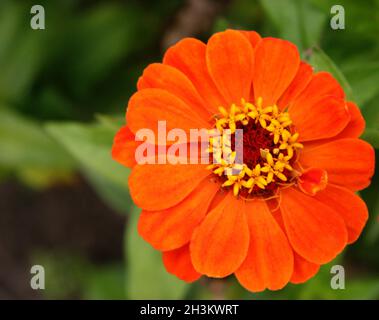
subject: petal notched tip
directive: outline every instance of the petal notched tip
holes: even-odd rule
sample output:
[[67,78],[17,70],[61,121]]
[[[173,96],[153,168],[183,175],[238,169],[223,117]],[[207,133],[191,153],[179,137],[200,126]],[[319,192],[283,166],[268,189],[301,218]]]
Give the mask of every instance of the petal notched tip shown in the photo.
[[309,195],[313,196],[320,191],[325,189],[327,185],[328,181],[328,176],[326,171],[322,169],[318,168],[310,168],[306,170],[305,170],[298,179],[298,185],[300,189],[300,190]]
[[165,267],[167,271],[182,280],[189,283],[193,282],[197,280],[201,277],[201,274],[196,271],[193,266],[190,255],[189,248],[188,244],[180,248],[170,251],[162,252],[162,259]]

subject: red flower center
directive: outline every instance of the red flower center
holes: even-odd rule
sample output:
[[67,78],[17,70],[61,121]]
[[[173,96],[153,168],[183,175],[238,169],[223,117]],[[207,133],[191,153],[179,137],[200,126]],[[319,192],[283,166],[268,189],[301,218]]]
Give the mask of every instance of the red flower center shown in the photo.
[[[223,187],[233,187],[233,192],[235,196],[239,194],[245,197],[251,197],[261,195],[271,196],[279,186],[290,183],[294,175],[292,165],[296,159],[297,150],[303,146],[297,142],[299,134],[293,132],[292,122],[287,112],[281,112],[276,105],[262,107],[262,99],[257,99],[256,105],[242,100],[240,106],[233,104],[228,112],[223,106],[219,108],[220,114],[216,116],[215,131],[221,137],[211,140],[210,152],[214,163],[208,167],[220,177]],[[237,135],[237,129],[242,130],[242,136]],[[230,135],[229,139],[224,139],[226,135]],[[243,152],[242,158],[239,153]]]
[[[239,142],[243,144],[243,155],[244,163],[251,168],[255,167],[257,164],[264,165],[264,160],[261,155],[261,150],[264,149],[268,150],[272,153],[275,146],[272,136],[269,131],[261,127],[259,123],[249,122],[246,126],[238,125],[237,128],[243,129],[243,139]],[[233,137],[232,144],[236,141]],[[234,150],[232,146],[233,151]]]

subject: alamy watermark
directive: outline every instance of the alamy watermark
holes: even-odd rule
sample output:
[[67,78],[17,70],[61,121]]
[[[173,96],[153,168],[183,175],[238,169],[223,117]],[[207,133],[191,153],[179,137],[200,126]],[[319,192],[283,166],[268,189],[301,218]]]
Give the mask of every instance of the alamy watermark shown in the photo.
[[33,30],[44,30],[45,28],[45,10],[43,6],[41,5],[34,5],[33,7],[32,5],[30,12],[32,15],[32,17],[30,21],[30,25]]
[[33,290],[44,290],[45,288],[45,270],[43,266],[39,265],[33,265],[31,268],[30,272],[32,276],[30,281],[30,285]]
[[243,165],[243,129],[237,129],[232,133],[230,129],[226,129],[221,132],[217,129],[210,130],[204,129],[190,129],[188,134],[185,130],[178,128],[171,129],[167,133],[167,124],[165,120],[158,121],[156,133],[152,129],[144,128],[137,131],[135,135],[135,141],[141,142],[135,150],[135,159],[138,164],[210,164],[218,164],[222,163],[230,165]]
[[334,30],[344,30],[345,28],[345,10],[343,6],[341,5],[333,5],[330,10],[330,12],[333,16],[330,21],[330,27]]
[[343,266],[341,265],[333,265],[330,271],[331,274],[334,274],[334,276],[332,276],[330,283],[331,288],[335,290],[344,290],[345,288],[345,270]]

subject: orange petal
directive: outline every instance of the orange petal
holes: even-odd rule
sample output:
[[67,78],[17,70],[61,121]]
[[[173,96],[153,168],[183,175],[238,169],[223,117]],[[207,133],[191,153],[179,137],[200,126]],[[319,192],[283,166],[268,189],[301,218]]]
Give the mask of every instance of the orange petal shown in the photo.
[[[298,255],[295,251],[293,251],[294,263],[293,268],[293,272],[290,281],[292,283],[302,283],[306,281],[315,275],[318,271],[320,266],[306,260],[302,257]],[[278,224],[285,233],[285,227],[281,211],[278,208],[278,204],[275,202],[269,201],[267,202],[272,212],[272,214]]]
[[150,88],[156,88],[165,90],[179,98],[189,106],[197,113],[204,116],[207,121],[211,115],[209,111],[206,110],[204,102],[190,80],[179,70],[171,66],[158,63],[152,63],[144,71],[137,84],[139,90]]
[[209,112],[216,115],[218,112],[218,107],[225,104],[224,100],[210,77],[206,63],[206,45],[202,42],[196,39],[191,38],[187,38],[180,41],[166,51],[163,61],[164,64],[170,65],[176,68],[186,75],[193,84],[196,89],[205,102]]
[[357,139],[341,139],[310,147],[305,146],[300,156],[299,161],[304,168],[317,167],[327,170],[329,182],[345,186],[353,190],[360,190],[366,187],[370,184],[370,180],[374,172],[375,159],[374,150],[371,145],[364,141]]
[[295,251],[308,261],[318,264],[323,264],[329,262],[339,254],[345,246],[347,241],[347,233],[344,221],[336,212],[325,204],[317,200],[313,197],[307,195],[292,187],[281,190],[281,202],[280,206],[287,235],[291,244]]
[[184,102],[175,96],[164,90],[160,89],[144,89],[136,93],[130,98],[127,113],[127,122],[129,125],[131,131],[135,134],[141,129],[151,129],[154,133],[157,144],[158,142],[158,121],[166,121],[166,128],[167,132],[173,129],[181,128],[189,135],[190,129],[200,128],[200,129],[209,127],[209,124],[204,120]]
[[315,74],[314,73],[311,80],[301,94],[297,97],[293,103],[294,105],[298,105],[300,109],[300,107],[306,107],[315,103],[315,101],[319,101],[321,97],[328,96],[332,96],[336,98],[344,99],[345,97],[344,91],[337,81],[330,73],[326,72],[319,72]]
[[233,273],[241,264],[245,258],[247,253],[249,242],[249,232],[244,208],[245,202],[238,199],[230,192],[222,201],[218,206],[209,213],[199,227],[195,230],[190,244],[190,248],[193,265],[198,272],[207,276],[220,278],[225,277]]
[[310,168],[306,170],[305,170],[298,179],[298,185],[300,189],[300,190],[309,195],[313,196],[320,191],[325,189],[327,184],[328,179],[327,177],[327,173],[325,170],[318,168]]
[[116,161],[128,167],[132,167],[136,164],[135,155],[135,150],[141,142],[135,141],[135,136],[130,130],[128,126],[123,126],[115,135],[113,144],[112,149],[112,158]]
[[190,241],[194,229],[198,226],[205,216],[208,210],[211,201],[216,193],[220,188],[219,182],[213,182],[209,179],[205,179],[194,191],[181,202],[175,206],[162,211],[143,211],[139,219],[138,230],[141,236],[156,249],[163,251],[177,249]]
[[313,72],[312,67],[308,64],[304,62],[301,62],[299,68],[295,77],[291,83],[285,91],[279,100],[278,105],[282,110],[289,106],[290,103],[293,102],[306,87],[312,78]]
[[249,41],[253,48],[255,48],[261,39],[262,39],[260,35],[256,32],[255,31],[251,31],[239,30],[244,36],[248,38]]
[[[150,145],[153,151],[155,150],[154,154],[152,154],[150,159],[149,154],[144,154],[136,153],[137,148],[143,143],[145,144],[146,150],[149,146],[148,142],[144,141],[135,141],[136,137],[131,131],[128,126],[124,126],[117,132],[114,138],[112,149],[112,158],[116,161],[128,167],[132,168],[135,164],[140,163],[147,161],[151,161],[152,163],[159,160],[159,157],[166,157],[167,152],[167,148],[159,148],[154,145]],[[187,154],[191,154],[188,151]]]
[[163,262],[165,267],[168,272],[176,276],[180,279],[190,283],[191,282],[198,280],[201,276],[194,268],[192,264],[189,249],[189,245],[187,244],[180,248],[170,251],[163,252],[162,255]]
[[209,209],[209,211],[211,211],[217,207],[223,200],[228,194],[229,193],[228,190],[224,189],[225,188],[220,188],[219,192],[216,194],[211,203]]
[[256,198],[256,200],[247,202],[245,209],[250,232],[250,241],[249,250],[246,258],[242,264],[235,273],[238,280],[246,289],[255,292],[263,291],[267,288],[271,290],[277,290],[282,288],[288,283],[293,271],[293,252],[284,233],[272,215],[265,201]]
[[314,276],[319,270],[320,269],[320,265],[312,263],[306,260],[294,252],[294,268],[292,276],[290,280],[291,283],[298,284],[306,282],[308,280]]
[[275,104],[293,80],[298,70],[300,62],[300,57],[296,46],[289,42],[284,40],[272,38],[264,38],[257,46],[255,52],[255,65],[253,77],[253,83],[255,99],[259,97],[263,97],[263,104],[267,106]]
[[[294,263],[293,268],[293,272],[290,281],[292,283],[302,283],[306,281],[315,275],[318,271],[320,266],[317,264],[312,263],[306,260],[302,257],[298,255],[295,251],[293,251]],[[285,233],[285,227],[283,219],[282,214],[278,206],[277,202],[268,201],[267,203],[272,211],[272,214],[278,224]]]
[[316,100],[317,99],[312,100],[313,104],[300,105],[297,103],[290,106],[288,111],[299,135],[299,142],[301,142],[334,137],[344,129],[350,120],[350,115],[346,107],[344,100],[330,96],[326,96]]
[[360,235],[368,219],[368,210],[364,201],[357,195],[345,188],[329,184],[325,190],[317,194],[315,198],[321,201],[338,213],[344,219],[348,233],[348,243],[352,243],[356,241]]
[[352,102],[348,102],[346,103],[350,116],[350,120],[346,127],[345,128],[336,138],[340,139],[343,138],[358,138],[363,132],[365,128],[365,120],[362,115],[357,105]]
[[211,76],[218,89],[225,99],[228,107],[233,103],[239,104],[242,98],[249,101],[254,59],[253,61],[254,56],[252,47],[247,38],[237,31],[233,30],[229,30],[214,34],[208,41],[206,54],[207,60],[207,65]]
[[195,189],[203,179],[212,172],[206,169],[206,165],[182,164],[173,165],[171,164],[149,164],[147,165],[136,165],[133,169],[129,178],[129,185],[131,197],[137,206],[143,209],[151,211],[156,211],[169,208],[179,203]]

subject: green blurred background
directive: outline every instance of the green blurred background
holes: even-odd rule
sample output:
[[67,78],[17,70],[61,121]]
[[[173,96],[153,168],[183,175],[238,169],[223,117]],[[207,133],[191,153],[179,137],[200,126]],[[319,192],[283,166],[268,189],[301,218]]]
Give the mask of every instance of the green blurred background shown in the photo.
[[[379,0],[360,1],[348,0],[338,1],[345,9],[345,30],[331,30],[330,25],[332,0],[176,0],[158,1],[140,0],[120,1],[80,0],[30,1],[0,0],[0,298],[67,299],[137,299],[142,298],[173,299],[224,299],[379,299],[379,180],[377,171],[370,187],[360,193],[369,206],[370,219],[360,239],[329,265],[323,266],[318,275],[304,285],[289,285],[281,291],[252,294],[240,287],[234,278],[219,280],[202,279],[193,285],[186,284],[165,272],[158,253],[138,237],[135,229],[139,211],[130,202],[127,183],[129,171],[109,159],[113,136],[122,123],[126,104],[144,67],[149,63],[160,60],[165,49],[183,37],[192,36],[205,40],[214,32],[230,28],[256,30],[264,36],[276,36],[290,40],[297,44],[304,58],[310,61],[316,69],[331,71],[344,87],[349,97],[358,103],[367,121],[367,129],[363,137],[379,149]],[[46,272],[46,290],[36,291],[30,289],[30,269],[33,264],[44,265]],[[330,266],[342,263],[346,273],[346,290],[332,290],[330,286]],[[46,17],[46,30],[32,30],[30,26],[30,10],[33,4],[44,5]]]

